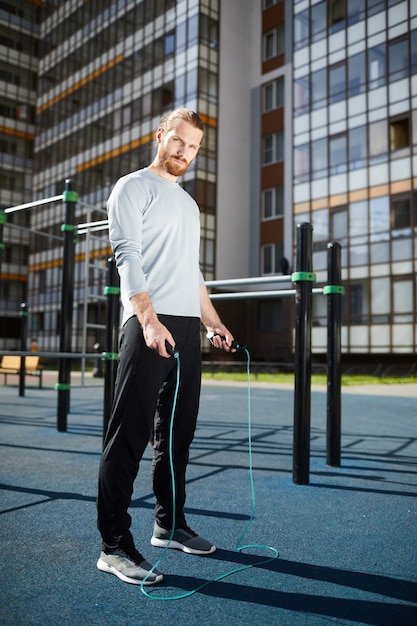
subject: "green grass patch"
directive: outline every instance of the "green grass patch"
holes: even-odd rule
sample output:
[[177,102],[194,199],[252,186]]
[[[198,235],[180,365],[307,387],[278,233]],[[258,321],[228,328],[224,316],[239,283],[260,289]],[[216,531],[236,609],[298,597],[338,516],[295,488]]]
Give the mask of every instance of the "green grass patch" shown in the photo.
[[[366,385],[379,384],[400,384],[417,383],[417,377],[382,377],[366,375],[342,375],[342,386]],[[251,382],[282,383],[294,384],[294,373],[251,373]],[[223,372],[219,371],[214,373],[207,372],[203,372],[202,380],[237,381],[247,381],[247,372]],[[312,384],[327,385],[327,378],[325,374],[313,374],[311,378]]]

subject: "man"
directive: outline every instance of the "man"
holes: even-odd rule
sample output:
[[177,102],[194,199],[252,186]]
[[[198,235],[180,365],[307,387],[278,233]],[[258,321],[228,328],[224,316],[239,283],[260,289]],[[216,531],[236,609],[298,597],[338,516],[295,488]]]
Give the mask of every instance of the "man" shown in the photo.
[[[151,584],[160,582],[163,577],[136,549],[130,530],[131,520],[128,510],[140,461],[153,430],[154,454],[152,469],[153,490],[156,498],[154,531],[150,543],[159,547],[169,546],[193,554],[201,555],[213,553],[216,548],[188,527],[184,516],[186,467],[195,430],[199,403],[201,378],[200,319],[209,332],[216,333],[212,344],[228,352],[232,350],[233,336],[224,325],[211,302],[199,268],[200,221],[198,205],[177,182],[197,155],[203,136],[203,125],[198,115],[187,109],[178,109],[163,119],[156,133],[157,154],[150,166],[125,176],[118,180],[108,200],[109,231],[111,243],[120,277],[123,311],[118,370],[112,411],[100,466],[98,500],[98,527],[102,536],[102,551],[96,567],[132,584]],[[173,463],[175,471],[175,519],[173,519],[172,490],[168,444],[178,363],[169,353],[169,345],[180,354],[180,383],[177,397],[173,435]]]

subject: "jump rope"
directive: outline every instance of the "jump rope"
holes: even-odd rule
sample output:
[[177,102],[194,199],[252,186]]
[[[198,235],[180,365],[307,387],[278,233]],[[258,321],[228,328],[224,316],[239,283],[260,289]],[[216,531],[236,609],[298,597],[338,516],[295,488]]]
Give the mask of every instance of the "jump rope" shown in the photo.
[[[173,524],[169,540],[161,555],[142,582],[140,588],[143,594],[152,600],[166,601],[183,599],[192,595],[212,583],[220,581],[233,574],[261,565],[271,562],[279,557],[279,553],[276,548],[261,544],[242,544],[245,537],[255,517],[255,495],[253,473],[251,422],[250,361],[250,354],[247,347],[233,340],[231,347],[242,351],[246,354],[247,362],[247,375],[248,385],[247,390],[248,438],[248,459],[251,496],[251,513],[248,523],[237,541],[235,549],[239,552],[249,549],[260,549],[272,552],[272,556],[253,563],[235,568],[208,580],[194,589],[183,593],[169,596],[152,595],[145,587],[147,579],[151,574],[161,563],[164,559],[172,541],[175,530],[175,521]],[[167,344],[167,350],[176,360],[176,383],[170,420],[169,439],[169,459],[172,493],[172,502],[173,520],[175,520],[176,514],[175,480],[173,458],[173,442],[174,420],[180,381],[180,373],[181,365],[179,352]],[[207,336],[210,340],[217,334],[208,332]],[[226,338],[221,336],[222,341]]]

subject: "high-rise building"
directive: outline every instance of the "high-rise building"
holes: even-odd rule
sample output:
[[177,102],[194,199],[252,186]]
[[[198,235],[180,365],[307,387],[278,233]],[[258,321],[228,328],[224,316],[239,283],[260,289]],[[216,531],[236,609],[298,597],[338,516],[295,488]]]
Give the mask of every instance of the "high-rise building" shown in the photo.
[[[417,3],[412,0],[124,0],[18,2],[0,4],[0,25],[20,42],[29,30],[38,44],[31,54],[15,54],[13,37],[0,42],[8,60],[22,76],[29,67],[37,78],[36,127],[23,128],[9,119],[3,126],[35,137],[32,191],[19,198],[1,191],[2,207],[28,199],[54,197],[62,192],[67,178],[79,196],[76,211],[76,224],[104,219],[105,202],[115,181],[125,173],[147,165],[154,155],[153,135],[162,114],[181,105],[197,110],[207,126],[204,144],[195,163],[181,181],[201,207],[201,265],[207,280],[290,274],[294,263],[294,235],[297,222],[313,224],[313,267],[319,287],[327,284],[327,242],[338,241],[342,244],[343,312],[343,353],[355,355],[412,355],[416,349],[416,281],[417,177],[414,152],[417,141]],[[62,207],[53,202],[30,211],[32,233],[28,301],[31,311],[31,332],[45,349],[57,347],[60,319],[60,284],[62,277]],[[251,349],[255,359],[282,362],[292,358],[293,305],[289,299],[261,298],[217,303],[228,325]],[[105,283],[105,262],[110,252],[105,230],[79,236],[76,251],[74,349],[89,349],[102,338],[105,305],[100,294]],[[326,352],[326,295],[313,296],[313,349],[318,355]],[[9,144],[0,150],[2,173],[11,156]],[[33,93],[27,93],[26,107],[34,103]],[[33,163],[26,161],[28,174]]]
[[20,345],[20,320],[21,306],[26,300],[28,274],[29,226],[29,214],[25,212],[14,213],[7,216],[1,211],[8,207],[21,204],[32,200],[33,194],[32,178],[33,164],[33,146],[35,134],[36,82],[37,74],[37,61],[39,42],[39,3],[19,0],[0,1],[0,235],[0,343],[3,348],[10,349]]
[[[318,1],[294,2],[293,75],[294,91],[293,124],[294,169],[293,178],[293,210],[295,220],[311,222],[314,228],[313,266],[320,284],[325,282],[326,245],[329,240],[338,240],[342,245],[343,280],[347,290],[344,305],[343,351],[347,353],[376,354],[415,354],[417,337],[416,314],[416,295],[417,171],[416,167],[417,119],[417,3],[412,0]],[[313,342],[316,350],[325,350],[325,299],[315,299]]]

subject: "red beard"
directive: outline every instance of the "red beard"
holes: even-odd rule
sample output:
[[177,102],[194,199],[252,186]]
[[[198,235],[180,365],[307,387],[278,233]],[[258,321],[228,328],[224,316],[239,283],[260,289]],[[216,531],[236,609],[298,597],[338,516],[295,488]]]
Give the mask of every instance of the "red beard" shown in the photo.
[[[169,174],[173,176],[178,177],[184,174],[188,168],[189,164],[186,160],[179,157],[172,156],[165,154],[161,155],[159,162],[160,167],[166,171]],[[182,166],[176,161],[180,160],[183,164]]]

